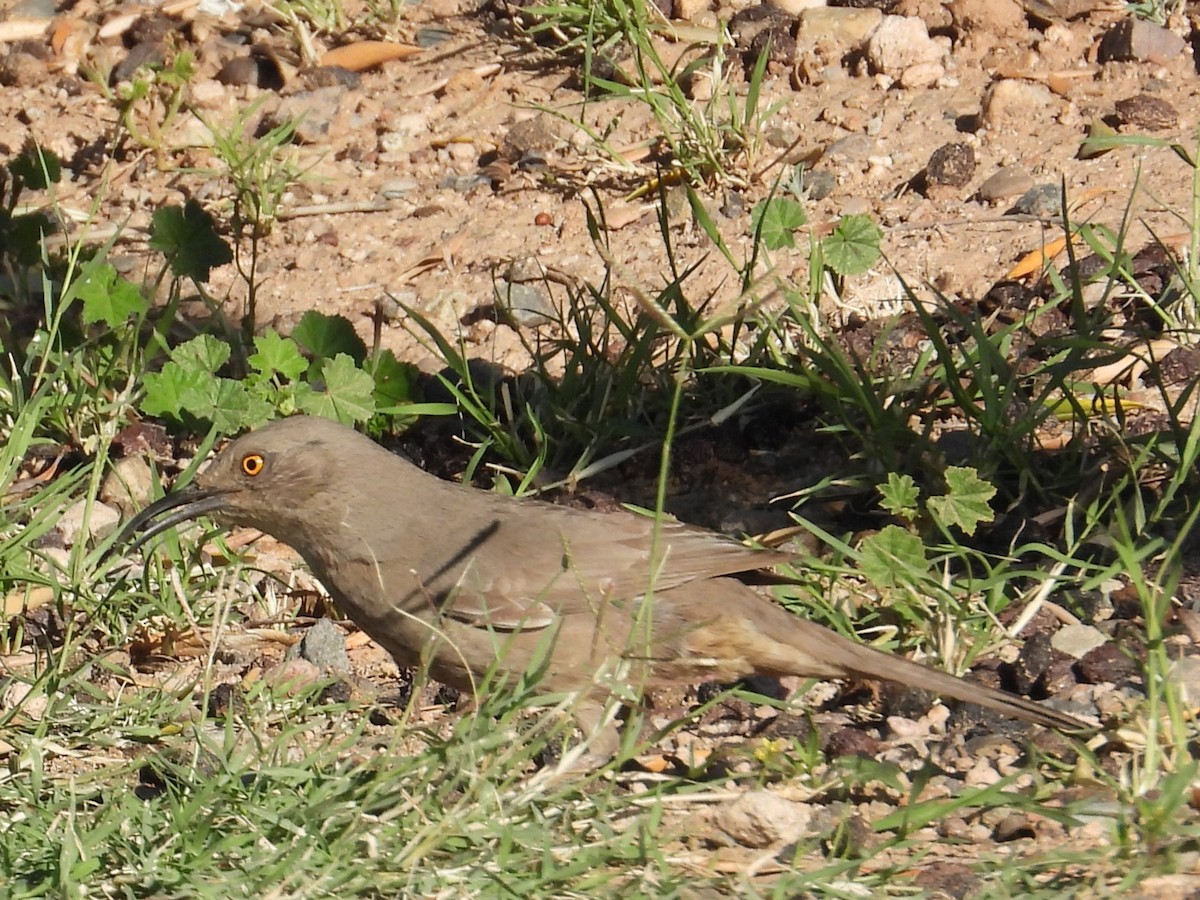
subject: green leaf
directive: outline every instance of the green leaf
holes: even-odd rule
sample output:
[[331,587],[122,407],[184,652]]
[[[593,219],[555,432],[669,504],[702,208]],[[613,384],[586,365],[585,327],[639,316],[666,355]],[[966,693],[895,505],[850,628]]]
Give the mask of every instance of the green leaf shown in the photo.
[[[196,411],[196,415],[211,421],[218,430],[224,433],[237,432],[247,425],[252,406],[252,401],[248,390],[243,382],[225,378],[214,379],[215,387],[210,393],[211,401],[207,415]],[[266,414],[270,416],[269,406]]]
[[989,501],[996,495],[996,488],[979,477],[975,469],[967,467],[948,467],[944,473],[947,486],[947,494],[942,497],[931,498],[928,503],[930,513],[945,527],[955,525],[967,535],[973,535],[979,523],[991,521],[995,517]]
[[254,338],[255,353],[248,358],[249,365],[266,378],[272,378],[277,374],[290,381],[296,380],[308,369],[309,365],[292,339],[283,337],[273,330]]
[[171,355],[174,362],[212,378],[229,358],[231,351],[229,345],[210,335],[201,335],[176,347]]
[[376,384],[370,375],[357,367],[354,360],[348,354],[340,354],[326,362],[322,369],[325,388],[324,392],[296,390],[296,401],[299,408],[308,413],[333,419],[348,425],[366,421],[375,413],[374,389]]
[[149,244],[151,248],[162,253],[169,260],[174,276],[190,278],[198,282],[207,281],[213,268],[232,262],[233,257],[230,247],[217,232],[215,221],[195,200],[188,200],[183,207],[169,206],[158,209],[152,215]]
[[205,382],[212,377],[192,367],[185,367],[171,360],[157,373],[149,373],[143,376],[143,383],[146,393],[141,405],[142,412],[152,416],[165,416],[178,421],[182,420],[182,413],[188,409],[190,402],[185,402],[185,398],[191,399],[205,390]]
[[821,246],[826,263],[837,275],[846,276],[859,274],[868,270],[880,256],[881,231],[867,215],[852,215],[843,217],[832,233],[821,241]]
[[889,525],[877,533],[866,538],[860,547],[862,572],[877,588],[885,589],[913,583],[929,571],[924,545],[918,536],[897,525]]
[[418,370],[413,364],[399,362],[391,350],[384,350],[374,361],[374,398],[378,405],[389,406],[404,403],[412,399],[416,383]]
[[911,476],[890,473],[887,484],[879,487],[881,498],[881,506],[893,514],[910,520],[914,519],[917,513],[917,503],[920,492]]
[[803,226],[807,220],[803,206],[795,200],[784,197],[773,197],[756,205],[752,212],[751,221],[752,233],[759,235],[764,245],[771,250],[796,247],[794,231]]
[[148,305],[137,287],[119,275],[111,265],[96,260],[87,264],[70,293],[73,300],[76,296],[83,302],[82,319],[85,324],[103,323],[112,329],[124,324],[129,320],[143,316],[148,309]]
[[291,334],[291,338],[312,355],[315,360],[331,359],[340,354],[346,354],[356,363],[361,365],[367,354],[366,346],[348,319],[339,315],[331,316],[310,310],[304,314]]

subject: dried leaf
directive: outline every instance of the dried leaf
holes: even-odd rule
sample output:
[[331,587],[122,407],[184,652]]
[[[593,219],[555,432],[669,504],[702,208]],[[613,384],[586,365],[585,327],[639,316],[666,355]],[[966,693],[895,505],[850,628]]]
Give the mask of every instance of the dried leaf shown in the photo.
[[1040,248],[1029,253],[1025,256],[1011,269],[1003,276],[1007,280],[1016,280],[1031,274],[1040,273],[1047,262],[1055,257],[1065,249],[1067,242],[1065,234],[1048,242]]
[[384,41],[362,41],[332,49],[321,56],[321,66],[334,66],[357,72],[366,70],[393,60],[406,58],[419,54],[422,48],[416,46]]

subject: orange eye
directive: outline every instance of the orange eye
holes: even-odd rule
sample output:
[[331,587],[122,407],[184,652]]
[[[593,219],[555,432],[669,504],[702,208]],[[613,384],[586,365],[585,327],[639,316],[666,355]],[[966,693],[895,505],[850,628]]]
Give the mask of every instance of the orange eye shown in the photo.
[[262,455],[256,454],[248,454],[241,460],[241,467],[244,474],[251,477],[258,476],[265,466],[265,461]]

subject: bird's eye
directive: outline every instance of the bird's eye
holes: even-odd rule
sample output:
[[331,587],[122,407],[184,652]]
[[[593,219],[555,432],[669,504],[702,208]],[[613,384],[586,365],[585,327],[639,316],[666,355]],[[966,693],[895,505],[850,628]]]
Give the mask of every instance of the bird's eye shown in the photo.
[[262,455],[258,454],[249,454],[244,456],[241,462],[241,468],[244,474],[251,477],[257,476],[265,468],[265,461]]

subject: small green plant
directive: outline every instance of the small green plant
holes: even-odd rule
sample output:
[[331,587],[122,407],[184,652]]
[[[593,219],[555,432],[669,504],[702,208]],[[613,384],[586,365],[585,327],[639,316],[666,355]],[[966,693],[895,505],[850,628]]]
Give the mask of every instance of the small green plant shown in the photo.
[[346,30],[347,19],[341,0],[274,0],[267,6],[290,29],[292,37],[306,66],[318,66],[321,58],[313,39],[314,34],[330,34],[339,35]]
[[[662,184],[686,183],[692,186],[726,184],[746,187],[758,176],[757,161],[762,127],[784,104],[762,105],[762,89],[768,57],[764,52],[749,75],[746,91],[741,97],[730,85],[726,65],[726,48],[721,43],[692,52],[669,64],[658,51],[655,35],[671,28],[657,9],[642,0],[614,0],[602,3],[572,3],[537,5],[528,8],[531,33],[563,39],[565,51],[581,51],[588,95],[629,100],[649,107],[658,125],[661,140],[670,152],[666,167],[633,195],[653,192]],[[626,171],[633,167],[600,135],[583,124],[582,119],[575,123],[591,133],[597,144]],[[696,76],[711,83],[708,98],[693,101],[685,87]]]
[[752,211],[750,223],[752,233],[757,236],[765,248],[771,251],[796,248],[795,232],[806,224],[807,217],[802,203],[789,197],[774,196],[757,204]]
[[[887,483],[880,486],[881,507],[910,523],[924,517],[936,531],[953,539],[952,528],[968,536],[974,534],[978,525],[992,521],[993,512],[989,504],[997,489],[980,479],[975,469],[951,466],[944,471],[946,493],[929,497],[922,512],[918,504],[920,491],[912,477],[906,474],[889,473]],[[864,539],[860,548],[860,564],[862,572],[876,587],[891,589],[910,582],[914,576],[920,581],[930,576],[930,562],[922,535],[897,524],[891,524]]]
[[173,149],[170,143],[169,132],[176,123],[185,104],[187,87],[195,73],[195,61],[190,51],[178,50],[167,65],[143,65],[134,72],[130,80],[121,82],[112,90],[97,72],[92,79],[106,94],[114,99],[118,106],[120,129],[139,147],[161,153]]
[[820,241],[822,263],[841,279],[866,272],[880,258],[880,243],[883,236],[882,232],[869,216],[858,214],[841,217],[833,232]]
[[[345,318],[307,312],[289,339],[270,331],[253,338],[253,353],[247,358],[248,370],[243,377],[219,376],[231,359],[231,346],[210,335],[202,335],[174,348],[160,372],[147,374],[144,379],[146,393],[141,405],[143,412],[180,422],[197,421],[211,424],[221,433],[233,433],[297,411],[331,418],[347,424],[363,424],[379,413],[394,416],[404,412],[415,386],[415,367],[399,363],[390,351],[382,351],[368,361],[366,347]],[[309,359],[302,354],[301,347],[308,351]]]
[[241,322],[243,341],[249,341],[257,330],[259,282],[256,275],[261,240],[271,231],[278,215],[283,195],[302,175],[291,146],[297,124],[290,120],[277,124],[260,135],[251,132],[250,126],[261,103],[256,103],[239,113],[229,125],[219,126],[202,119],[213,135],[213,150],[221,166],[200,171],[208,177],[227,182],[232,190],[232,206],[227,215],[233,235],[233,258],[246,289],[246,310]]

